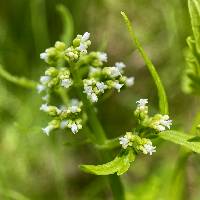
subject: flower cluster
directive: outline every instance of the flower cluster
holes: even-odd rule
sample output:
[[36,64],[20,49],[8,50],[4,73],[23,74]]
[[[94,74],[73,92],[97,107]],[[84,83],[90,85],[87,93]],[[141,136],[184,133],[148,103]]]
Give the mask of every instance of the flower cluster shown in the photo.
[[122,146],[122,148],[126,149],[128,147],[132,147],[137,152],[141,151],[142,152],[145,154],[153,155],[151,154],[155,152],[156,152],[156,147],[152,146],[152,143],[150,139],[145,138],[141,138],[141,137],[137,135],[132,133],[133,132],[127,132],[125,135],[125,136],[119,138],[120,143]]
[[63,60],[65,56],[65,52],[66,44],[62,42],[58,41],[57,41],[54,46],[55,47],[51,47],[45,50],[46,51],[40,54],[40,58],[46,62],[46,63],[50,65],[55,66],[61,62],[63,61],[61,60]]
[[87,48],[91,45],[91,41],[89,39],[90,35],[91,34],[87,32],[82,35],[77,35],[77,36],[73,41],[72,45],[71,46],[67,48],[65,43],[58,41],[55,43],[54,47],[51,47],[45,50],[46,51],[40,54],[40,58],[50,65],[55,66],[60,64],[63,60],[70,61],[77,61],[80,57],[81,56],[87,54]]
[[[43,92],[43,91],[47,93],[48,95],[48,91],[53,88],[60,88],[58,87],[69,88],[72,84],[73,82],[71,78],[70,77],[70,72],[67,68],[63,68],[57,69],[53,67],[49,67],[45,72],[45,75],[40,77],[40,84],[38,84],[37,89],[39,93]],[[46,98],[43,99],[46,100]]]
[[82,120],[81,111],[82,103],[75,99],[72,99],[68,107],[64,106],[64,105],[59,107],[53,106],[51,106],[46,103],[41,105],[40,110],[46,112],[46,113],[54,118],[51,122],[48,123],[48,126],[42,129],[45,134],[49,135],[50,132],[54,129],[59,129],[57,128],[63,129],[70,128],[71,130],[74,134],[78,132],[78,130],[82,128]]
[[144,126],[142,127],[150,128],[156,131],[157,132],[161,132],[167,130],[165,129],[170,129],[170,128],[172,124],[172,120],[170,120],[168,115],[155,114],[154,116],[150,117],[148,114],[148,107],[146,104],[148,103],[148,99],[141,99],[135,103],[137,103],[137,108],[135,111],[135,115],[139,123],[139,125]]
[[152,153],[156,152],[156,147],[152,146],[152,144],[151,140],[146,138],[149,135],[156,132],[160,132],[170,128],[172,124],[172,120],[170,120],[168,115],[165,115],[157,114],[152,117],[151,118],[148,114],[148,108],[147,103],[148,105],[148,99],[141,99],[137,101],[136,100],[137,106],[137,107],[134,113],[138,121],[138,126],[135,130],[135,135],[131,132],[127,132],[125,136],[119,138],[122,148],[126,149],[128,147],[133,147],[136,152],[141,151],[145,154],[149,154],[152,155]]
[[[60,128],[70,128],[73,133],[79,132],[77,131],[82,128],[81,107],[83,103],[77,103],[77,105],[69,105],[69,107],[51,105],[50,99],[50,95],[55,91],[67,92],[66,89],[71,89],[67,96],[77,92],[77,87],[83,91],[78,90],[86,94],[88,99],[92,102],[97,102],[99,98],[106,90],[115,89],[119,92],[122,87],[127,86],[132,86],[134,83],[134,77],[127,78],[124,74],[125,63],[117,62],[113,67],[104,66],[107,61],[107,54],[103,52],[92,52],[88,53],[88,48],[91,44],[90,37],[90,33],[87,32],[82,35],[78,35],[73,41],[71,46],[67,47],[65,43],[57,41],[54,46],[47,49],[42,53],[40,54],[40,58],[44,60],[50,66],[40,78],[40,82],[37,87],[38,92],[42,94],[42,98],[45,103],[40,108],[40,110],[44,111],[54,118],[43,131],[48,135],[53,129]],[[81,96],[81,94],[76,94],[76,96]]]
[[[106,90],[116,89],[120,93],[120,89],[124,86],[129,87],[133,85],[134,83],[134,77],[127,78],[124,74],[124,70],[122,70],[126,67],[124,63],[120,62],[116,62],[114,67],[104,67],[101,65],[94,67],[95,66],[90,66],[89,73],[87,78],[83,80],[84,86],[84,93],[86,93],[88,98],[91,102],[96,102],[98,101],[98,97],[103,94]],[[107,56],[106,54],[98,51],[96,55],[99,60],[99,63],[106,62],[107,60]]]

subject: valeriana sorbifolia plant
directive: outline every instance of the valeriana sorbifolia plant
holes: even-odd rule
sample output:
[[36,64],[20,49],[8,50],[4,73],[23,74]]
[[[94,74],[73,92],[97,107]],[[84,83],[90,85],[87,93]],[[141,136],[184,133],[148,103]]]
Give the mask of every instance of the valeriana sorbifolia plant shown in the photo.
[[[88,52],[87,50],[91,43],[89,39],[90,33],[87,32],[82,35],[78,35],[73,41],[71,46],[67,47],[64,42],[56,42],[54,47],[48,48],[45,52],[40,54],[40,58],[42,59],[51,66],[45,71],[44,75],[40,77],[40,83],[37,87],[39,93],[43,94],[42,98],[44,102],[39,109],[53,117],[53,120],[49,122],[48,126],[42,129],[48,136],[52,130],[60,128],[63,129],[70,128],[75,135],[83,126],[83,111],[82,107],[87,106],[87,104],[83,104],[82,99],[76,99],[70,94],[70,90],[78,89],[75,95],[82,96],[86,94],[88,100],[92,103],[96,103],[103,94],[110,90],[117,90],[119,93],[122,88],[132,86],[134,83],[134,77],[127,78],[124,74],[125,63],[120,62],[116,62],[114,66],[110,66],[106,65],[107,59],[107,54],[102,52]],[[51,105],[51,95],[55,92],[61,89],[64,90],[72,100],[69,100],[68,105],[63,104],[57,105]]]
[[[135,160],[135,157],[142,153],[151,155],[156,152],[156,148],[153,144],[153,138],[161,138],[180,145],[187,148],[196,153],[200,153],[200,146],[199,137],[186,134],[181,131],[170,130],[172,122],[168,115],[168,103],[166,94],[164,88],[157,72],[153,64],[145,52],[136,36],[129,20],[125,13],[121,12],[122,15],[129,31],[132,41],[136,46],[146,65],[154,81],[158,92],[159,108],[158,114],[150,116],[148,110],[148,99],[141,99],[136,102],[137,106],[134,114],[136,122],[136,126],[126,132],[124,136],[108,140],[104,131],[100,123],[97,118],[95,105],[102,96],[107,92],[115,90],[119,93],[121,89],[134,85],[134,77],[126,77],[124,74],[125,64],[121,62],[117,62],[112,66],[107,66],[107,54],[102,52],[88,52],[88,47],[92,44],[89,39],[90,34],[87,32],[82,35],[77,35],[69,48],[64,42],[56,42],[54,47],[48,48],[40,56],[49,66],[40,78],[40,82],[37,86],[37,90],[42,96],[43,103],[39,109],[45,112],[53,118],[42,131],[48,136],[55,129],[69,130],[75,134],[81,129],[87,128],[84,132],[97,149],[103,149],[108,152],[102,154],[103,161],[108,163],[100,165],[81,165],[81,170],[98,175],[107,175],[117,173],[119,176],[127,171],[131,162]],[[199,65],[199,54],[194,54],[200,50],[199,43],[200,28],[198,19],[200,19],[200,3],[196,0],[189,0],[190,11],[193,24],[194,37],[190,46],[193,51],[192,62],[192,66],[197,66],[197,72]],[[35,88],[36,82],[25,79],[12,76],[0,66],[0,75],[12,82],[24,87]],[[109,176],[110,182],[113,191],[114,199],[125,199],[122,185],[118,176]],[[112,159],[109,154],[109,150],[116,147],[120,149],[119,153],[112,161],[108,162],[107,161]],[[54,101],[55,97],[61,101]],[[199,75],[196,72],[197,80]],[[195,49],[192,48],[195,44]]]

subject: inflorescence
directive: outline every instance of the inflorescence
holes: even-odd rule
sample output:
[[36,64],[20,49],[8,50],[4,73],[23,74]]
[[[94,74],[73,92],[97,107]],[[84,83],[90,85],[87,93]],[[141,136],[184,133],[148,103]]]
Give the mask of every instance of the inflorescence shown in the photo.
[[77,133],[82,127],[82,106],[84,106],[82,102],[78,100],[73,100],[67,105],[60,105],[58,106],[50,105],[51,97],[52,93],[61,89],[65,91],[69,96],[68,90],[73,90],[76,86],[76,81],[73,77],[74,73],[78,73],[80,78],[81,85],[77,86],[82,88],[82,92],[87,96],[88,100],[92,103],[97,102],[101,95],[103,95],[106,91],[116,89],[119,93],[122,88],[132,86],[134,83],[134,77],[126,77],[124,74],[125,64],[122,62],[116,62],[114,66],[110,66],[106,65],[108,58],[106,53],[102,52],[92,52],[88,53],[88,48],[91,44],[90,37],[90,33],[87,32],[82,35],[78,35],[73,41],[71,46],[67,47],[65,43],[57,41],[54,46],[47,49],[42,53],[40,54],[40,58],[46,62],[50,67],[46,70],[44,75],[40,77],[40,82],[37,87],[38,92],[42,94],[42,99],[45,103],[41,105],[40,109],[53,117],[53,121],[49,122],[47,127],[42,129],[48,136],[52,130],[60,128],[63,129],[70,128],[73,133]]
[[140,99],[140,100],[135,103],[137,103],[137,107],[134,113],[136,117],[138,124],[138,125],[134,132],[127,132],[124,136],[119,138],[119,141],[122,146],[123,150],[129,147],[134,148],[135,151],[138,152],[140,151],[144,153],[144,154],[148,154],[152,155],[152,153],[156,152],[156,147],[153,146],[151,140],[147,138],[150,134],[155,133],[155,134],[166,130],[166,129],[170,129],[170,127],[172,124],[172,120],[170,120],[168,115],[165,115],[157,114],[151,117],[148,114],[148,109],[147,102],[148,104],[148,99]]

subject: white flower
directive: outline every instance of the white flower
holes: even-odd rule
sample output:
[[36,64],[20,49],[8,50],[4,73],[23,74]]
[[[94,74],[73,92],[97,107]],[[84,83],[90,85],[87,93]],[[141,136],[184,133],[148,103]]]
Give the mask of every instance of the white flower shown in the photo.
[[136,106],[141,107],[143,108],[148,102],[148,99],[141,99],[138,101],[135,102],[139,105]]
[[118,68],[114,67],[111,67],[110,69],[111,77],[115,78],[116,77],[121,76],[121,74]]
[[43,84],[47,84],[49,81],[51,77],[49,76],[41,76],[40,78],[40,82]]
[[76,113],[78,111],[78,107],[76,106],[71,106],[70,110],[71,110],[72,113]]
[[88,95],[92,95],[90,94],[94,92],[93,91],[92,86],[85,85],[84,87],[84,91],[82,91]]
[[49,133],[55,128],[51,125],[46,126],[48,127],[42,128],[42,130],[45,134],[49,136]]
[[169,130],[170,128],[170,127],[172,124],[172,120],[170,120],[168,115],[166,115],[162,116],[162,118],[160,120],[160,124],[168,128]]
[[125,136],[124,137],[120,137],[119,140],[121,142],[119,142],[125,150],[127,148],[129,143],[129,139]]
[[146,154],[150,153],[148,154],[151,155],[152,155],[152,153],[156,152],[156,147],[152,146],[152,143],[148,143],[144,145],[143,153]]
[[67,107],[65,105],[61,105],[59,108],[60,111],[63,112],[67,112]]
[[67,127],[68,123],[68,121],[67,120],[63,120],[62,122],[61,120],[60,127],[62,129],[63,129]]
[[97,73],[95,72],[100,72],[101,70],[102,69],[98,68],[90,66],[89,71],[90,74]]
[[78,132],[78,127],[76,123],[73,123],[71,126],[71,130],[74,134]]
[[41,111],[48,112],[49,110],[49,106],[46,104],[42,104],[40,108]]
[[90,33],[89,32],[85,32],[82,37],[81,40],[81,42],[87,42],[85,41],[89,40],[90,36]]
[[103,82],[97,82],[96,85],[99,91],[103,93],[105,92],[103,91],[107,88],[107,84],[106,86]]
[[67,88],[69,88],[72,84],[72,80],[70,79],[63,79],[61,82],[61,86]]
[[134,84],[134,77],[129,77],[131,78],[127,78],[126,80],[126,84],[129,88],[130,87]]
[[40,59],[45,60],[47,60],[48,56],[46,52],[44,52],[40,54]]
[[70,52],[67,53],[67,57],[68,56],[72,58],[76,55],[74,53],[70,51]]
[[87,50],[86,51],[87,47],[85,44],[81,43],[80,42],[80,46],[76,48],[80,51],[83,52],[85,52],[85,50],[87,54]]
[[156,129],[161,132],[164,131],[165,131],[166,127],[165,129],[165,126],[158,124],[156,126],[155,124],[155,129]]
[[115,65],[117,69],[121,71],[122,70],[127,66],[122,62],[116,62]]
[[80,102],[78,101],[80,100],[74,98],[70,100],[72,101],[69,103],[73,106],[78,106]]
[[57,108],[56,107],[56,112],[58,115],[63,111]]
[[97,53],[98,59],[102,62],[107,62],[107,54],[103,52],[99,52]]
[[47,101],[48,101],[49,97],[48,93],[47,95],[43,96],[42,99],[42,100]]
[[38,93],[40,93],[46,89],[46,86],[39,84],[38,83],[37,88]]
[[98,101],[98,98],[96,94],[95,93],[91,93],[93,94],[89,95],[91,100],[93,103]]
[[118,91],[119,93],[120,91],[120,90],[123,86],[125,84],[121,84],[117,82],[114,84],[114,86]]

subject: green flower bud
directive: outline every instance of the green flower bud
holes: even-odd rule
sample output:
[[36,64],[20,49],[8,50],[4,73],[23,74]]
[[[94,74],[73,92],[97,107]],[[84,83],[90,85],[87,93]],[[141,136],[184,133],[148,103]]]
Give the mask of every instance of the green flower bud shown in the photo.
[[66,47],[66,44],[62,42],[58,41],[55,43],[55,48],[60,51],[64,51]]
[[58,74],[58,70],[55,68],[53,67],[48,68],[45,72],[45,76],[46,75],[53,77],[57,76]]
[[73,41],[73,45],[74,47],[78,47],[80,44],[81,40],[79,38],[75,38]]

